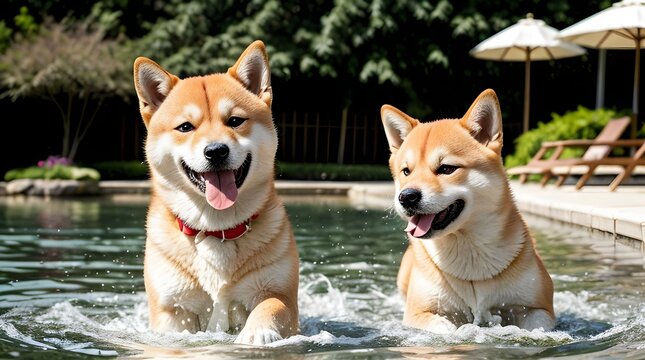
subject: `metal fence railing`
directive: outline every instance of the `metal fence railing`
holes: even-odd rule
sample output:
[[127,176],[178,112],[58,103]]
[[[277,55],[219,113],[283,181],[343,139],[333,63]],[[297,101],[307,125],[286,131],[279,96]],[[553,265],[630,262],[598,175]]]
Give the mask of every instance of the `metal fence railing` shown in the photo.
[[[277,158],[281,161],[292,162],[338,163],[341,134],[341,113],[321,112],[285,111],[273,115],[278,132],[279,142]],[[347,117],[347,122],[343,158],[343,163],[352,164],[386,164],[389,151],[380,117],[357,113],[349,111]]]

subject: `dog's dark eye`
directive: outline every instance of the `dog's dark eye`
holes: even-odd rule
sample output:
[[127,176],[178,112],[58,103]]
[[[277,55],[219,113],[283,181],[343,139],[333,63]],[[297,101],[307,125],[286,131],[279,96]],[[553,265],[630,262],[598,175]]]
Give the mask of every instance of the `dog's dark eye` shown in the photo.
[[190,122],[187,122],[183,123],[177,127],[175,129],[183,133],[186,133],[191,131],[195,129],[195,128]]
[[410,173],[410,172],[409,168],[405,167],[407,168],[402,169],[402,172],[404,176],[408,176]]
[[227,126],[234,128],[239,126],[247,120],[248,119],[232,116],[234,117],[230,117],[227,122]]
[[443,174],[447,175],[451,174],[456,170],[459,168],[457,166],[449,165],[442,164],[436,171],[437,174]]

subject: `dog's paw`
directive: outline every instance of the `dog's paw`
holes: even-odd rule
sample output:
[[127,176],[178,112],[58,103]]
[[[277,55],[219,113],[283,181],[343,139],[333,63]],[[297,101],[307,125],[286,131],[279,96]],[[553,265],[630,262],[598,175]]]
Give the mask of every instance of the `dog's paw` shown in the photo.
[[473,324],[479,326],[487,327],[491,327],[501,325],[502,321],[502,317],[499,315],[493,315],[488,310],[484,312],[477,312],[474,317]]
[[444,317],[437,315],[435,315],[429,323],[425,329],[433,333],[440,334],[448,334],[453,332],[457,330],[457,328],[454,324]]
[[502,317],[499,315],[491,315],[490,319],[488,321],[488,326],[492,327],[494,326],[501,325],[502,323]]
[[238,335],[234,342],[237,344],[256,345],[264,345],[282,339],[279,333],[272,329],[260,327],[250,328],[246,325]]

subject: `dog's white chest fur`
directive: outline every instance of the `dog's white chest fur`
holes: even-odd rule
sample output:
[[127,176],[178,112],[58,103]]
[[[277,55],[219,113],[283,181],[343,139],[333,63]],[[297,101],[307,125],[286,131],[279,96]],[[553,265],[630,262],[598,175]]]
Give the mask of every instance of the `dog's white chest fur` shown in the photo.
[[521,252],[523,245],[520,226],[512,233],[516,233],[515,242],[499,244],[500,231],[488,229],[475,236],[461,231],[453,234],[449,234],[441,238],[421,241],[422,246],[438,268],[445,274],[444,279],[459,297],[451,301],[456,310],[461,311],[468,321],[477,325],[493,325],[501,323],[501,316],[491,314],[491,309],[498,308],[508,301],[513,301],[502,289],[495,286],[491,287],[487,282],[504,271]]
[[519,253],[523,246],[522,228],[518,226],[511,232],[513,241],[501,242],[501,226],[495,227],[486,227],[483,220],[481,224],[471,227],[476,230],[461,230],[446,235],[440,238],[420,241],[422,245],[435,264],[443,271],[461,280],[474,281],[484,280],[492,278],[508,267],[508,266]]

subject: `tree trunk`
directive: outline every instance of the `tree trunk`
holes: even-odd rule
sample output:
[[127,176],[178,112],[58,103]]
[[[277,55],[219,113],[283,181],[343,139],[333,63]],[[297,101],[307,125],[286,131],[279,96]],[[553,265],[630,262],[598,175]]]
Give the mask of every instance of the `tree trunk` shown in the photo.
[[99,99],[92,114],[86,122],[84,121],[86,117],[86,110],[90,100],[87,96],[84,100],[83,108],[78,122],[76,128],[74,136],[71,142],[71,147],[68,156],[70,160],[74,159],[77,153],[79,145],[84,138],[94,121],[103,102],[103,98]]
[[[59,101],[54,95],[50,93],[49,98],[56,106],[59,112],[63,127],[62,147],[61,156],[66,157],[69,155],[70,147],[71,117],[71,111],[73,98],[71,94],[68,94],[67,101],[67,108],[64,110],[62,105]],[[52,154],[44,154],[47,155],[54,155]]]
[[341,123],[340,134],[338,148],[338,154],[337,163],[342,165],[344,162],[345,142],[347,130],[348,114],[348,110],[349,106],[347,105],[342,109]]

